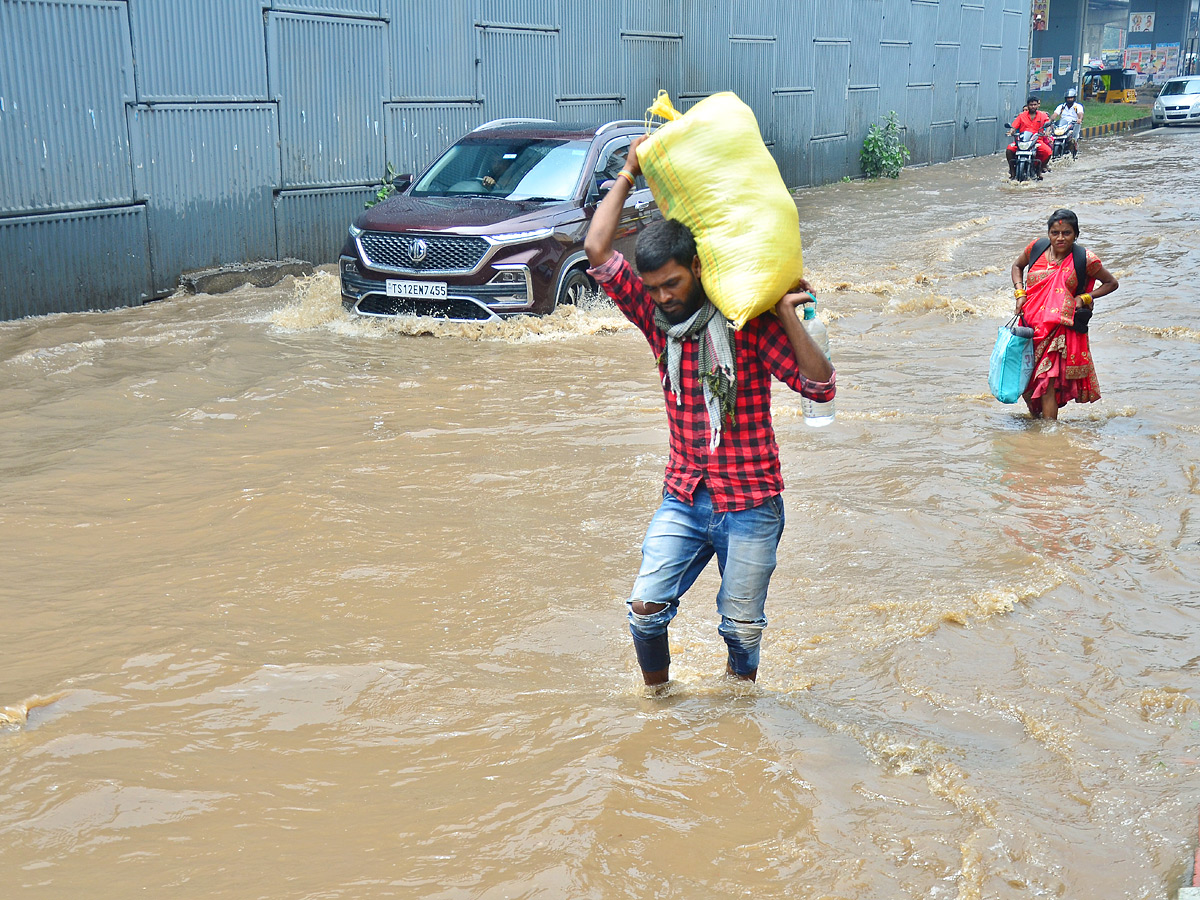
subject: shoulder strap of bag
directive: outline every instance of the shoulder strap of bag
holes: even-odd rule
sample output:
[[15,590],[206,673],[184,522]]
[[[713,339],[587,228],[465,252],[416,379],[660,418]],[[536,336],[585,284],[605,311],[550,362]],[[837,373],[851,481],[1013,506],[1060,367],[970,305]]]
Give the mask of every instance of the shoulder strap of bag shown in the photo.
[[[1087,276],[1086,249],[1077,243],[1072,248],[1073,261],[1077,282],[1074,293],[1077,296],[1084,292]],[[1049,238],[1038,238],[1031,248],[1028,268],[1032,268],[1033,264],[1048,250],[1050,243]]]

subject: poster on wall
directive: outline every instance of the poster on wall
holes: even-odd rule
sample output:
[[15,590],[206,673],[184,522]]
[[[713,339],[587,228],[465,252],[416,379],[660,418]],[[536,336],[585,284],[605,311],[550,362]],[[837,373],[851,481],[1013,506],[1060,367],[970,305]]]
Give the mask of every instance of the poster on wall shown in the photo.
[[1048,91],[1053,89],[1054,83],[1054,69],[1055,61],[1053,57],[1044,57],[1030,59],[1029,91]]
[[1138,12],[1130,14],[1129,32],[1152,32],[1154,29],[1154,22],[1155,14],[1152,12]]
[[1180,50],[1180,44],[1175,43],[1171,44],[1157,44],[1153,52],[1150,63],[1149,80],[1157,83],[1161,83],[1179,74]]
[[1125,48],[1125,56],[1124,67],[1133,69],[1143,76],[1149,72],[1152,53],[1151,45],[1131,45]]
[[1033,19],[1033,30],[1038,31],[1047,31],[1050,0],[1032,0],[1032,8],[1031,12]]
[[1073,56],[1069,55],[1060,55],[1058,58],[1058,75],[1061,76],[1066,75],[1070,72]]

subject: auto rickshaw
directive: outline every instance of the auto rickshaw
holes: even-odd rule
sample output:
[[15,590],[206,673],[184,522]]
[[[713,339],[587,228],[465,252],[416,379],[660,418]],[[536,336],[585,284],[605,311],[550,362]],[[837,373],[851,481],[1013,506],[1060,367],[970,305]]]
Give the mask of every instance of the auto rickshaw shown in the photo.
[[1138,73],[1134,68],[1092,68],[1085,71],[1082,81],[1084,98],[1104,103],[1137,103],[1136,81]]

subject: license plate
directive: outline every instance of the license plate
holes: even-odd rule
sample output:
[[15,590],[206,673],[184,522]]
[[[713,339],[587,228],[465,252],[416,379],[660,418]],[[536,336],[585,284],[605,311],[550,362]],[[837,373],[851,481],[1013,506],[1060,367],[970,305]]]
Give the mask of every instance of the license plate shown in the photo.
[[448,295],[446,282],[425,282],[394,280],[388,279],[386,283],[386,295],[392,297],[418,299],[446,299]]

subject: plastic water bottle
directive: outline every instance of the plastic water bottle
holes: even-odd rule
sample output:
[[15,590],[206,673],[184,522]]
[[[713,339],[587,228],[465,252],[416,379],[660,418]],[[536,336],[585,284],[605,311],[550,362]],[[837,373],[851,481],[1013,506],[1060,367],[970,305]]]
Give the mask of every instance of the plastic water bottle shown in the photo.
[[[810,336],[825,355],[827,359],[831,359],[827,329],[816,315],[816,299],[804,304],[802,324]],[[813,427],[821,427],[831,424],[835,417],[835,403],[832,399],[826,402],[820,402],[802,396],[801,402],[805,423]]]

